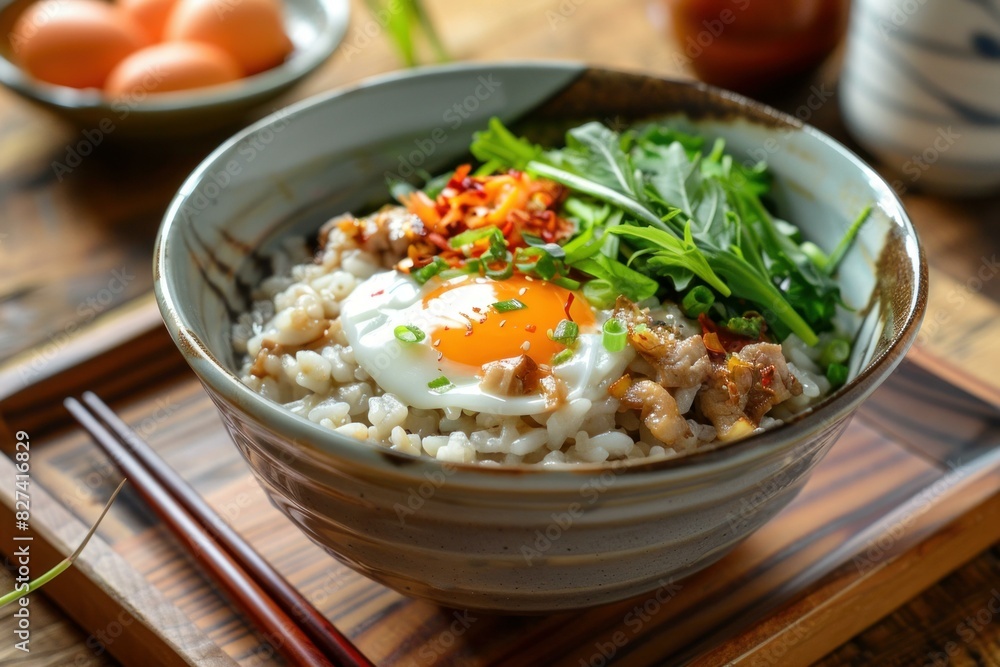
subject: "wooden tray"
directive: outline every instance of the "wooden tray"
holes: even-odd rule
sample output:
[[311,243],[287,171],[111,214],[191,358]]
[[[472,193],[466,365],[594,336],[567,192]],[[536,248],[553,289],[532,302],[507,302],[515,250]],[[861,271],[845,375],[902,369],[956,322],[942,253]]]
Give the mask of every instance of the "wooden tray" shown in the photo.
[[[640,665],[693,663],[800,664],[819,658],[1000,538],[1000,450],[992,449],[998,432],[997,391],[918,349],[863,408],[793,504],[729,556],[703,572],[636,599],[576,613],[531,617],[499,617],[444,608],[403,597],[347,569],[312,544],[267,503],[225,432],[210,400],[172,346],[147,298],[100,322],[24,386],[0,395],[4,447],[13,447],[15,430],[31,436],[33,557],[39,572],[71,550],[119,480],[114,468],[60,408],[63,396],[92,388],[104,398],[378,665]],[[275,656],[193,566],[133,494],[123,494],[79,563],[49,586],[47,593],[93,636],[89,638],[125,664],[281,664]],[[0,549],[7,550],[14,524],[12,484],[0,484]],[[0,370],[0,387],[10,387],[17,365]],[[0,456],[0,479],[13,478],[10,460]]]

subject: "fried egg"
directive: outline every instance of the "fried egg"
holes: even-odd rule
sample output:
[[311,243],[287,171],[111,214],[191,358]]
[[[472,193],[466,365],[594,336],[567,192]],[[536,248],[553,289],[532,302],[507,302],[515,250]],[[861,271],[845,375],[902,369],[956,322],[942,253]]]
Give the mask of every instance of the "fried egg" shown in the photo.
[[[579,332],[571,358],[553,367],[553,375],[566,386],[566,400],[607,396],[607,386],[622,374],[635,355],[630,345],[620,352],[609,352],[602,343],[602,327],[612,312],[593,309],[580,295],[551,283],[517,274],[504,281],[470,275],[444,280],[434,278],[421,287],[408,275],[395,270],[374,275],[357,287],[342,303],[340,320],[357,362],[381,388],[414,408],[428,409],[452,407],[501,415],[527,415],[544,413],[554,408],[542,394],[507,396],[487,392],[480,386],[484,364],[525,355],[540,365],[551,365],[554,356],[567,348],[547,335],[565,318],[577,323]],[[418,328],[424,337],[415,343],[398,340],[395,331],[401,326]],[[513,310],[500,305],[516,300]]]

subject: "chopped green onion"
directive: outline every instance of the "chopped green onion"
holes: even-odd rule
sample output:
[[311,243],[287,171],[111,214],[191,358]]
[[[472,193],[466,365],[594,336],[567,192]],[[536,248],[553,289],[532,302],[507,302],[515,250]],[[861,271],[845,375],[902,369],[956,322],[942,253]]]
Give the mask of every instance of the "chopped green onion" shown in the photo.
[[[509,278],[513,275],[514,266],[511,255],[508,251],[505,258],[497,259],[492,257],[488,257],[489,253],[482,255],[482,263],[485,275],[490,278],[496,280],[505,280]],[[495,268],[492,263],[496,261],[504,262],[500,268]]]
[[760,336],[763,322],[763,318],[758,317],[737,317],[731,318],[725,322],[723,326],[730,331],[740,336],[757,340]]
[[470,229],[455,236],[450,239],[449,244],[452,248],[459,248],[466,245],[472,244],[493,234],[500,231],[496,226],[490,225],[488,226],[474,229]]
[[850,345],[846,340],[837,338],[833,340],[825,347],[820,356],[819,362],[822,367],[828,367],[834,364],[842,364],[847,361],[850,355]]
[[516,248],[513,261],[519,271],[526,274],[534,273],[545,280],[552,280],[561,266],[557,267],[556,261],[551,254],[541,247]]
[[394,328],[394,335],[397,340],[404,343],[418,343],[425,339],[426,335],[420,328],[412,325],[400,325]]
[[574,354],[574,350],[567,348],[554,355],[552,358],[551,363],[552,366],[557,366],[567,362],[572,358]]
[[441,279],[446,280],[464,275],[468,275],[480,272],[482,264],[478,259],[467,259],[460,267],[447,269],[442,271],[438,274]]
[[647,332],[649,328],[646,323],[641,323],[634,327],[634,333],[643,333]]
[[412,276],[417,283],[423,285],[433,277],[437,275],[446,269],[450,268],[449,264],[436,255],[430,263],[418,269],[411,272]]
[[715,299],[713,292],[707,287],[702,285],[696,285],[682,298],[681,307],[684,313],[689,317],[695,318],[709,310],[714,303]]
[[574,322],[567,319],[562,319],[555,329],[547,332],[548,337],[552,340],[568,347],[574,345],[579,334],[579,326]]
[[455,387],[455,386],[447,377],[443,375],[427,383],[428,388],[437,393],[445,393]]
[[833,363],[828,366],[826,373],[827,378],[833,387],[838,387],[846,383],[848,376],[848,368],[846,365],[839,363]]
[[564,277],[559,277],[549,281],[554,284],[565,289],[572,291],[578,290],[581,286],[580,282],[576,280]]
[[523,309],[527,308],[525,304],[516,299],[510,299],[503,301],[497,302],[491,305],[497,312],[504,313]]
[[482,259],[487,262],[494,261],[499,261],[505,258],[507,262],[511,262],[511,257],[505,237],[500,230],[494,227],[489,236],[490,243],[488,251],[482,255]]
[[604,324],[602,341],[606,350],[610,352],[619,352],[625,349],[627,338],[627,329],[624,324],[617,319],[611,318]]

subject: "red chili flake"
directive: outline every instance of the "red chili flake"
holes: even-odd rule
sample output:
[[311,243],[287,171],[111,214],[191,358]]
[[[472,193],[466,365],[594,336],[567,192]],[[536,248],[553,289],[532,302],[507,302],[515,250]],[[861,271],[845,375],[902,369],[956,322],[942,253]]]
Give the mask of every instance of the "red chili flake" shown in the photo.
[[448,240],[442,235],[436,232],[429,232],[426,237],[427,240],[442,250],[452,250]]
[[535,324],[529,324],[525,326],[525,331],[529,333],[535,333],[537,329]]
[[774,376],[775,368],[773,365],[770,365],[761,370],[761,387],[768,388],[772,384]]
[[372,297],[378,296],[384,294],[385,289],[381,289],[371,294]]
[[574,322],[570,311],[571,306],[575,299],[575,295],[573,292],[569,292],[567,300],[564,309],[567,318],[570,322]]

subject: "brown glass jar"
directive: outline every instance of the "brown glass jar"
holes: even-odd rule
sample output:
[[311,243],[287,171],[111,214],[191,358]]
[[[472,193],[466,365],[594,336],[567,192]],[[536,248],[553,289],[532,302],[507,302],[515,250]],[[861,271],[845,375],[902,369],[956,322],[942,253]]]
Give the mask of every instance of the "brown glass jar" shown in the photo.
[[756,93],[808,72],[824,60],[841,40],[846,29],[850,0],[658,0],[665,4],[677,43],[677,60],[707,83],[750,94]]

